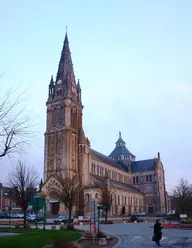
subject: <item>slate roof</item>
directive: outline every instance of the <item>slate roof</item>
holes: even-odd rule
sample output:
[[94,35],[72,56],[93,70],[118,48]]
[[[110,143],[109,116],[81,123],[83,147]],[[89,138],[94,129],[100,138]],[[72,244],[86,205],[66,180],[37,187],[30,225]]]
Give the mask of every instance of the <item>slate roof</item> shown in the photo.
[[127,146],[116,146],[109,156],[112,157],[113,156],[124,155],[128,155],[135,156],[125,147]]
[[119,132],[119,137],[117,141],[116,142],[116,146],[109,156],[109,157],[121,155],[132,155],[130,156],[135,157],[126,147],[126,143],[122,138],[121,132]]
[[131,164],[132,172],[133,173],[141,172],[152,171],[155,169],[155,159],[150,159],[146,160],[136,161]]
[[[110,179],[110,183],[111,187],[118,188],[116,189],[124,190],[137,193],[141,193],[142,194],[138,189],[128,184],[113,180]],[[95,175],[93,175],[93,177],[95,180],[95,186],[100,187],[98,186],[102,187],[100,186],[104,185],[105,181],[105,178],[104,177],[100,177]]]
[[94,160],[95,157],[95,159],[107,164],[108,164],[118,169],[125,171],[125,169],[117,162],[107,156],[92,149],[91,148],[91,153]]

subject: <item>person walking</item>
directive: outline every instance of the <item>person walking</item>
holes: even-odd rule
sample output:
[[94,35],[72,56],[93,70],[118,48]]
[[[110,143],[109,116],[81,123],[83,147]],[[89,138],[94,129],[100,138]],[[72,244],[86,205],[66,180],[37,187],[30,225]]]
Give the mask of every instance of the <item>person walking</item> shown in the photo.
[[154,226],[154,240],[159,247],[160,245],[160,241],[162,237],[162,226],[159,219],[157,221],[156,219],[156,224]]

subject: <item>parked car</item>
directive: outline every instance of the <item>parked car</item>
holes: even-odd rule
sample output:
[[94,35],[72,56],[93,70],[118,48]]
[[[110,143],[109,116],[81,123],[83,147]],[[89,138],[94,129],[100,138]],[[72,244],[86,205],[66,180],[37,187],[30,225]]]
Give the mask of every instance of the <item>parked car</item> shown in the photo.
[[6,214],[2,213],[1,215],[0,213],[0,219],[7,219],[8,218],[8,214]]
[[155,215],[158,217],[165,217],[166,215],[166,213],[162,213],[160,212]]
[[[69,217],[67,216],[61,216],[57,217],[54,221],[55,224],[67,223],[69,219]],[[73,217],[71,217],[71,221],[73,222]]]
[[31,215],[27,218],[28,223],[29,222],[35,222],[38,221],[36,222],[43,221],[44,221],[44,217],[38,214],[39,215],[33,214]]

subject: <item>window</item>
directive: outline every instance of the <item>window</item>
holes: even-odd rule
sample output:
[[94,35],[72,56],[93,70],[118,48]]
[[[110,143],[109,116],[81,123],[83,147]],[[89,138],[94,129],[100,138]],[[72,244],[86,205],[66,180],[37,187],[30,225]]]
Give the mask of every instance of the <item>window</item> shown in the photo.
[[133,184],[135,184],[135,177],[133,177]]
[[57,119],[56,121],[57,117],[57,111],[55,107],[53,110],[53,127],[56,127],[56,123]]
[[10,200],[8,199],[6,199],[5,202],[6,207],[9,207],[10,203]]
[[60,116],[59,123],[61,127],[64,123],[64,108],[62,105],[60,108]]
[[97,166],[97,173],[99,176],[99,166]]
[[136,176],[136,182],[138,185],[138,176]]
[[146,177],[146,181],[148,184],[149,179],[148,174]]
[[62,94],[62,89],[58,89],[57,92],[57,96],[61,96]]
[[120,196],[118,194],[118,203],[120,206]]
[[150,182],[152,182],[152,175],[150,175]]

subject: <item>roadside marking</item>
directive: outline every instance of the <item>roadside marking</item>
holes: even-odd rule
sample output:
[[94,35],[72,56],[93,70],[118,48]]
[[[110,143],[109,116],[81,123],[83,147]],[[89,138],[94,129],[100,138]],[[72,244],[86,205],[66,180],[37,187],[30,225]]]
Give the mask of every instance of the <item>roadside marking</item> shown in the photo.
[[138,240],[143,236],[134,236],[132,237],[134,238],[129,241],[134,241]]
[[161,241],[162,239],[162,241],[168,238],[169,237],[162,237]]

